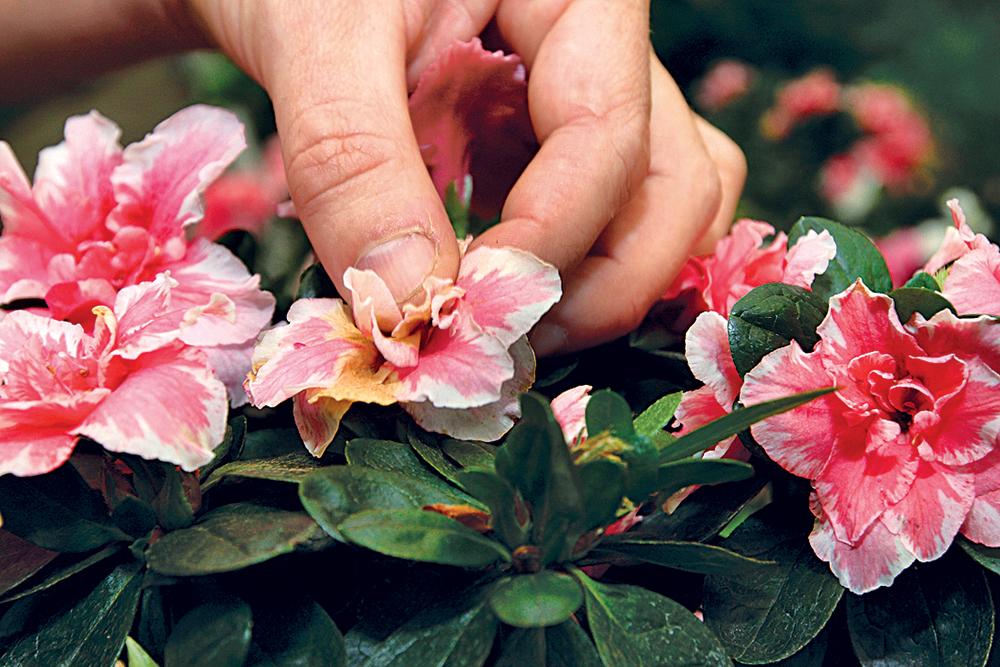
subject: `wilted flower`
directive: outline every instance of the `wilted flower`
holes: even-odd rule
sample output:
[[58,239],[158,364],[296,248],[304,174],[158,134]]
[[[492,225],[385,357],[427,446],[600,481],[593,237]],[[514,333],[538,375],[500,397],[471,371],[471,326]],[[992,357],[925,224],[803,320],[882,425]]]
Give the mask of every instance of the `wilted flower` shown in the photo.
[[522,251],[481,247],[463,257],[456,282],[429,277],[423,285],[423,301],[417,305],[398,306],[376,273],[349,268],[343,280],[353,296],[350,308],[339,299],[305,299],[294,302],[288,314],[289,323],[264,333],[253,356],[253,370],[244,386],[256,406],[273,406],[294,396],[296,423],[308,448],[318,457],[333,439],[346,408],[357,401],[386,405],[398,402],[426,429],[460,438],[494,440],[509,429],[518,410],[517,396],[533,382],[535,361],[524,335],[562,294],[557,269]]
[[993,547],[1000,543],[995,465],[1000,416],[1000,324],[989,318],[960,319],[946,309],[928,320],[917,314],[904,328],[889,296],[871,293],[860,281],[831,300],[828,314],[816,332],[820,339],[812,352],[805,352],[794,342],[769,354],[745,378],[740,401],[748,405],[822,387],[839,386],[839,391],[752,426],[752,435],[774,461],[795,475],[812,480],[814,492],[810,503],[817,521],[809,540],[814,550],[847,588],[859,594],[887,584],[915,560],[930,561],[943,555],[958,532]]
[[118,293],[113,309],[98,305],[92,336],[80,326],[21,310],[8,313],[0,323],[0,425],[4,434],[0,447],[0,474],[39,475],[55,469],[68,459],[80,435],[91,438],[110,450],[175,463],[190,471],[210,461],[214,447],[220,443],[225,431],[226,391],[222,383],[214,378],[205,353],[179,341],[180,325],[186,309],[173,308],[171,290],[177,283],[163,274],[154,281],[124,288]]

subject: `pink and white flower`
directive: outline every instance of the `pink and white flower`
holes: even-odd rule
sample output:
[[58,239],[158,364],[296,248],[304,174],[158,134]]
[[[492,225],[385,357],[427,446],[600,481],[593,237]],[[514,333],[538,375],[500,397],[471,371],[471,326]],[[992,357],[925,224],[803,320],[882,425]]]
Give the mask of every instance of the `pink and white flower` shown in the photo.
[[180,326],[187,309],[171,305],[173,280],[162,274],[156,280],[124,288],[118,293],[113,309],[98,305],[92,335],[81,326],[24,311],[9,312],[0,323],[0,427],[5,435],[0,443],[0,474],[27,476],[43,474],[57,468],[68,459],[81,435],[101,443],[106,449],[174,463],[191,472],[212,459],[212,451],[224,437],[226,409],[226,388],[214,375],[204,352],[180,342]]
[[960,319],[946,309],[927,321],[918,314],[903,327],[888,296],[872,293],[860,282],[831,299],[829,313],[817,330],[820,340],[812,352],[804,352],[795,342],[771,353],[746,375],[740,399],[748,405],[820,387],[839,386],[839,390],[791,411],[762,421],[751,428],[756,440],[774,461],[795,475],[813,480],[812,506],[817,521],[809,540],[814,550],[847,588],[859,594],[888,584],[914,560],[931,561],[943,555],[958,532],[987,545],[1000,545],[998,477],[993,471],[1000,425],[1000,324],[990,318]]
[[256,406],[273,406],[294,396],[296,421],[307,447],[319,457],[334,437],[341,417],[352,402],[399,403],[426,429],[468,439],[495,440],[507,431],[518,413],[517,396],[533,382],[535,361],[524,335],[562,294],[557,269],[522,251],[481,247],[464,256],[455,282],[431,277],[424,282],[422,304],[397,306],[384,282],[372,271],[347,270],[344,281],[352,295],[351,307],[338,299],[303,299],[294,303],[288,313],[289,323],[266,332],[259,341],[245,388]]
[[947,267],[944,277],[941,292],[953,304],[960,315],[981,314],[1000,315],[1000,248],[983,235],[974,233],[968,223],[957,199],[947,201],[953,215],[954,227],[948,229],[941,248],[925,265],[924,270],[932,274],[937,274]]
[[219,374],[231,390],[234,403],[245,401],[240,385],[249,365],[249,352],[258,331],[269,323],[274,303],[273,296],[258,289],[258,282],[232,254],[202,238],[188,241],[188,232],[204,215],[200,195],[245,146],[242,125],[229,111],[194,105],[161,122],[147,138],[124,149],[119,144],[120,129],[95,112],[67,120],[64,142],[41,151],[32,186],[7,144],[0,141],[0,213],[4,226],[0,242],[0,303],[27,298],[45,299],[53,317],[93,327],[95,306],[112,307],[119,290],[151,280],[167,271],[178,284],[171,294],[174,304],[187,303],[192,326],[182,329],[181,341],[207,349]]

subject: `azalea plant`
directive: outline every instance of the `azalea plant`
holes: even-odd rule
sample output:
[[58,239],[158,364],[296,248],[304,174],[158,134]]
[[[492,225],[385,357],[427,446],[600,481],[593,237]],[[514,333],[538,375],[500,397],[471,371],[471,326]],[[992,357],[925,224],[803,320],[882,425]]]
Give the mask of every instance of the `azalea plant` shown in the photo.
[[[567,357],[537,361],[525,335],[562,293],[556,269],[522,251],[484,247],[464,254],[455,280],[429,279],[407,305],[397,305],[375,272],[348,269],[343,294],[297,244],[263,280],[245,267],[275,266],[266,240],[295,228],[265,210],[295,216],[275,162],[223,171],[244,145],[241,125],[230,112],[198,105],[179,112],[138,143],[122,148],[114,124],[96,114],[69,119],[64,142],[42,153],[33,183],[0,143],[0,424],[0,665],[431,665],[886,664],[987,664],[995,634],[992,594],[1000,568],[1000,452],[1000,249],[970,229],[959,202],[949,202],[954,221],[939,251],[902,287],[894,288],[882,255],[866,236],[828,219],[802,218],[785,233],[762,221],[739,220],[710,256],[692,257],[642,327],[626,338]],[[430,172],[462,238],[490,224],[516,175],[537,148],[526,113],[525,71],[515,55],[487,52],[475,41],[446,48],[411,96],[411,112]]]

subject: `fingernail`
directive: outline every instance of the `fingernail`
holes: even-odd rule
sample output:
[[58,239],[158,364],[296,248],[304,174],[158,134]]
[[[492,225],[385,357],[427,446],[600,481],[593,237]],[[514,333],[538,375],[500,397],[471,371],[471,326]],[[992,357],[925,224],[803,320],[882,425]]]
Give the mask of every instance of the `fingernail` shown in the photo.
[[551,324],[544,323],[536,326],[529,337],[529,341],[537,357],[546,356],[557,351],[564,346],[568,338],[568,334],[566,329],[560,326]]
[[384,281],[397,303],[404,302],[416,293],[433,270],[437,260],[437,251],[435,243],[426,234],[412,233],[385,241],[367,250],[358,260],[355,265],[359,270],[372,270]]

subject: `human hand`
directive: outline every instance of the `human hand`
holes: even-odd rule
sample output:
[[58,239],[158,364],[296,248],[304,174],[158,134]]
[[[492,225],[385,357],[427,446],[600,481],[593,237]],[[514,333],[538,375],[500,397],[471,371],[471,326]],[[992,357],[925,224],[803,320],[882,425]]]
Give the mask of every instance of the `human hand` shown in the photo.
[[640,0],[468,0],[458,3],[418,0],[390,3],[379,0],[251,0],[190,0],[196,15],[219,46],[268,90],[273,100],[291,195],[317,254],[343,294],[342,274],[350,265],[377,271],[400,301],[409,298],[429,274],[454,279],[459,261],[458,245],[419,152],[408,114],[407,96],[422,71],[452,39],[468,40],[490,27],[503,42],[522,57],[529,72],[529,109],[541,149],[509,194],[498,224],[474,243],[523,248],[554,264],[563,276],[565,296],[538,327],[532,340],[540,354],[564,352],[609,340],[632,329],[664,291],[700,239],[710,248],[730,223],[746,169],[740,151],[723,135],[693,114],[670,77],[652,54],[648,38],[648,3]]

